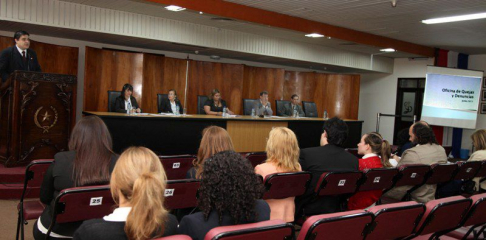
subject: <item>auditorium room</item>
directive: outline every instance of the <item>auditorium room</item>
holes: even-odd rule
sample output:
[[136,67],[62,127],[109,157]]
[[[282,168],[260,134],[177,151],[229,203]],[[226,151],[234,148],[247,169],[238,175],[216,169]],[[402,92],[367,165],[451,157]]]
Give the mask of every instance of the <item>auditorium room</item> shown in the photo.
[[67,0],[0,0],[0,240],[72,239],[77,240],[361,240],[411,239],[420,240],[486,239],[486,52],[486,0]]

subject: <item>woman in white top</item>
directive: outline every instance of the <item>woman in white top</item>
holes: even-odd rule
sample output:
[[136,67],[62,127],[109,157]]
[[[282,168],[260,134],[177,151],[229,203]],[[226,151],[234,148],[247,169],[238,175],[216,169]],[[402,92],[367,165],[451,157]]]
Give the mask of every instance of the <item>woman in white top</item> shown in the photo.
[[[486,160],[486,129],[481,129],[474,132],[471,136],[472,143],[473,145],[475,150],[468,160],[475,161],[481,161]],[[486,190],[486,181],[485,181],[480,184],[479,182],[480,178],[473,178],[476,183],[476,190],[480,190],[480,188],[484,190]]]
[[178,110],[181,115],[183,113],[183,109],[181,103],[177,97],[177,94],[175,89],[170,89],[168,93],[168,100],[162,103],[162,112],[165,113],[176,113]]

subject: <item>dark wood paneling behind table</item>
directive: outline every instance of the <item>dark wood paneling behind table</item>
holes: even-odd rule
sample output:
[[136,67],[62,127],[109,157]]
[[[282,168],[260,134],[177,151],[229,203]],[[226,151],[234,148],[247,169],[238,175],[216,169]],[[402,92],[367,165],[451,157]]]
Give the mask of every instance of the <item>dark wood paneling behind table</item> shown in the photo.
[[231,64],[197,61],[189,60],[187,96],[185,92],[187,60],[170,58],[158,55],[114,51],[90,48],[86,49],[85,100],[84,111],[107,111],[107,90],[120,90],[124,83],[129,82],[135,87],[134,95],[144,111],[153,113],[157,112],[156,99],[156,93],[167,93],[169,89],[175,89],[183,105],[186,98],[186,107],[190,115],[196,113],[197,107],[197,95],[208,95],[212,89],[216,88],[221,91],[223,99],[227,101],[229,108],[237,114],[242,114],[242,99],[247,98],[258,99],[260,92],[265,90],[269,92],[269,99],[275,111],[275,99],[282,100],[288,100],[292,94],[299,94],[302,101],[314,101],[317,105],[319,117],[322,117],[323,111],[327,110],[330,117],[337,116],[348,119],[357,119],[358,115],[359,89],[359,75],[333,74],[287,71],[283,69],[267,68],[246,66],[241,64]]
[[119,51],[96,49],[97,48],[86,47],[85,79],[84,86],[84,110],[107,111],[108,107],[108,95],[107,91],[112,90],[120,90],[125,83],[130,83],[134,89],[133,95],[142,109],[144,108],[142,96],[143,62],[143,54]]

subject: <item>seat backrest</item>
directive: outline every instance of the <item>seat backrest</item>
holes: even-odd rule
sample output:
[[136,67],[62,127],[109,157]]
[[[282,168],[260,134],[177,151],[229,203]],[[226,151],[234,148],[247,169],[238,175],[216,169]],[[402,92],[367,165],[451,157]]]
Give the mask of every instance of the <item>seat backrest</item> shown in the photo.
[[115,112],[115,102],[116,98],[120,96],[121,95],[121,91],[108,91],[108,112]]
[[200,186],[200,181],[193,179],[184,179],[182,180],[169,180],[167,183],[166,189],[164,194],[165,198],[164,205],[165,203],[166,208],[171,210],[176,209],[188,208],[197,206],[197,192]]
[[47,171],[47,170],[53,161],[53,159],[41,159],[37,160],[33,160],[30,164],[27,165],[24,179],[24,183],[22,195],[20,201],[22,202],[25,196],[25,194],[27,190],[27,188],[39,188],[43,182],[44,176]]
[[471,196],[470,199],[472,200],[472,204],[464,220],[463,226],[473,226],[484,225],[486,222],[486,193],[481,193],[483,194],[479,194]]
[[52,223],[50,228],[53,226],[54,222],[58,223],[62,223],[82,221],[90,219],[101,218],[111,213],[115,204],[112,198],[109,185],[103,185],[101,186],[77,187],[62,190],[55,200],[54,207],[55,211]]
[[486,177],[486,160],[482,160],[484,161],[479,161],[481,162],[481,166],[477,173],[476,172],[476,177],[482,178]]
[[174,155],[172,156],[159,156],[159,160],[160,159],[166,173],[168,181],[169,180],[185,179],[186,178],[186,174],[191,167],[193,167],[193,162],[196,157],[197,156],[191,155]]
[[266,190],[263,196],[263,199],[282,199],[290,197],[295,197],[304,194],[307,188],[311,178],[311,172],[295,172],[293,173],[278,173],[267,175],[265,179],[264,184]]
[[255,101],[258,101],[255,99],[243,99],[243,115],[251,115],[251,111],[252,111]]
[[470,161],[464,162],[460,161],[462,162],[457,162],[458,168],[456,175],[454,176],[454,180],[460,180],[467,181],[473,179],[476,175],[476,173],[480,170],[481,166],[482,163],[478,161]]
[[222,240],[226,239],[237,240],[244,240],[248,239],[257,240],[280,239],[293,239],[295,230],[291,223],[287,223],[281,220],[270,220],[256,223],[244,224],[228,226],[217,227],[210,230],[205,236],[204,240]]
[[316,215],[308,218],[302,226],[298,239],[299,240],[328,239],[337,239],[356,240],[363,239],[363,234],[367,225],[371,223],[373,218],[373,214],[360,210],[351,211],[320,215]]
[[248,159],[252,165],[253,167],[253,168],[260,164],[264,162],[267,158],[266,152],[251,152],[253,153],[249,153],[246,155],[246,159]]
[[399,174],[397,175],[397,179],[395,183],[394,187],[403,186],[415,186],[424,183],[426,175],[430,170],[430,166],[426,165],[420,165],[416,164],[418,165],[403,165],[399,167]]
[[432,233],[438,233],[454,229],[458,227],[466,214],[471,204],[471,199],[467,199],[461,196],[455,196],[453,197],[443,198],[430,201],[426,204],[426,210],[420,222],[417,226],[416,233],[418,235],[424,235]]
[[189,236],[185,235],[174,235],[170,236],[164,237],[152,239],[153,240],[191,240],[193,239]]
[[321,174],[320,178],[317,183],[315,190],[315,194],[318,196],[333,196],[347,194],[351,194],[355,193],[358,187],[358,183],[363,175],[361,171],[352,171],[348,172],[326,172]]
[[368,229],[365,239],[370,240],[393,239],[400,239],[411,235],[422,216],[425,211],[425,204],[419,203],[412,201],[404,202],[391,204],[379,205],[372,207],[367,210],[375,215],[373,222]]
[[204,106],[205,102],[209,99],[208,96],[202,95],[198,95],[197,98],[197,106],[198,106],[197,110],[197,114],[206,114],[206,112],[204,110]]
[[162,106],[163,102],[168,100],[168,94],[157,94],[157,110],[158,108],[157,112],[160,113],[162,112]]
[[308,117],[318,117],[317,107],[315,103],[315,102],[302,101],[303,107],[303,111],[305,112],[305,116]]
[[456,164],[433,164],[432,166],[431,164],[431,169],[427,177],[426,184],[437,184],[449,182],[453,177],[458,167]]
[[275,100],[276,110],[277,116],[283,116],[281,112],[280,111],[285,104],[289,104],[291,102],[287,100]]
[[393,186],[395,177],[398,173],[398,169],[394,168],[378,168],[376,169],[367,169],[363,171],[364,177],[363,175],[363,180],[358,189],[358,191],[382,190],[384,190],[391,188]]

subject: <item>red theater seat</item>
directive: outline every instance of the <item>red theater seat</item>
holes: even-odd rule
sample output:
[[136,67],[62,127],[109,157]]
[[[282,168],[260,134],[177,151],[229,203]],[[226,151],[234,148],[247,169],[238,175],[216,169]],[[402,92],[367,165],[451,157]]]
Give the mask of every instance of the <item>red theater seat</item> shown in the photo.
[[199,188],[200,184],[200,180],[190,179],[184,179],[182,180],[169,180],[167,183],[166,189],[164,194],[165,198],[164,205],[165,203],[166,208],[171,210],[195,207],[197,206],[197,192]]
[[355,210],[357,211],[352,211],[328,214],[318,215],[310,217],[304,222],[297,240],[331,239],[348,240],[355,240],[364,239],[363,233],[365,232],[367,225],[371,223],[373,219],[373,214],[362,210]]
[[185,179],[186,178],[186,174],[193,166],[193,162],[196,157],[197,156],[191,155],[176,155],[172,156],[159,156],[159,160],[160,159],[166,173],[168,181],[169,180]]
[[111,213],[115,204],[112,198],[109,185],[105,185],[101,186],[77,187],[62,190],[56,198],[54,202],[54,208],[53,218],[46,235],[46,239],[48,239],[53,227],[56,223],[62,223],[82,221],[92,219],[101,218]]
[[192,238],[186,235],[174,235],[172,236],[164,237],[153,239],[154,240],[192,240]]
[[316,196],[332,196],[348,194],[354,194],[358,187],[358,183],[364,173],[357,171],[355,172],[326,172],[321,175],[318,181],[316,186],[315,191]]
[[396,239],[404,238],[412,234],[421,217],[425,211],[425,205],[421,203],[412,201],[408,202],[405,202],[390,204],[375,206],[368,209],[367,211],[374,214],[373,222],[368,229],[366,237],[367,240]]
[[413,239],[432,239],[459,227],[471,204],[472,200],[460,196],[444,198],[430,201],[426,204],[426,211],[416,229]]
[[[416,164],[412,164],[410,165],[403,165],[398,168],[399,172],[395,179],[395,183],[392,187],[409,186],[411,190],[414,186],[421,185],[425,182],[427,174],[430,170],[430,166],[426,165]],[[382,197],[379,202],[388,203],[393,203],[398,201],[390,198]],[[411,197],[408,191],[402,199],[404,201],[410,200]],[[385,190],[384,194],[387,192]]]
[[264,162],[267,158],[266,152],[252,152],[254,153],[249,153],[246,155],[246,159],[248,159],[252,165],[253,169],[254,168],[258,165]]
[[24,225],[27,220],[37,219],[42,213],[44,209],[44,206],[39,200],[27,201],[24,202],[24,198],[29,188],[40,188],[46,172],[48,168],[53,161],[53,159],[43,159],[41,160],[35,160],[30,163],[26,168],[23,190],[20,201],[17,207],[18,209],[18,218],[16,235],[16,239],[20,238],[19,237],[19,230],[21,239],[24,239]]
[[480,170],[482,163],[479,161],[469,161],[465,162],[457,162],[458,168],[456,175],[454,176],[454,180],[461,180],[466,181],[471,180],[475,177],[477,172]]
[[[469,238],[474,239],[478,239],[481,233],[484,234],[484,227],[483,225],[486,224],[486,193],[474,195],[470,198],[473,202],[471,207],[468,212],[462,224],[463,228],[457,230],[449,233],[448,232],[447,236],[452,237],[456,239],[467,239]],[[483,240],[486,236],[483,235]]]
[[209,231],[206,235],[204,239],[207,240],[244,240],[249,239],[254,240],[293,239],[295,233],[293,225],[291,223],[287,223],[281,220],[271,220],[255,223],[217,227]]
[[358,191],[384,190],[392,187],[394,183],[394,179],[398,173],[398,169],[392,168],[387,169],[385,168],[378,169],[367,169],[363,171],[363,177],[360,185],[359,186]]
[[311,173],[307,172],[296,172],[292,173],[278,173],[267,175],[264,182],[265,192],[262,199],[282,199],[290,197],[295,197],[304,194],[309,183],[311,178]]

